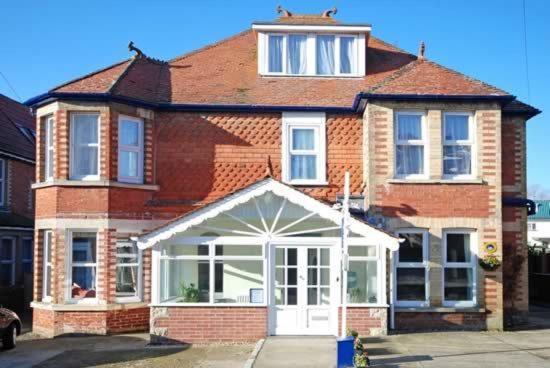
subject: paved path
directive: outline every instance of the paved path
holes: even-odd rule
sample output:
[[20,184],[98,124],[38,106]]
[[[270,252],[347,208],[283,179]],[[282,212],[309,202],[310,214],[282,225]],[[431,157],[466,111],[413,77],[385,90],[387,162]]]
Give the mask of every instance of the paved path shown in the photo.
[[307,336],[293,337],[278,337],[267,338],[253,366],[255,368],[280,368],[284,367],[305,368],[334,368],[336,365],[336,341],[334,337],[311,337]]

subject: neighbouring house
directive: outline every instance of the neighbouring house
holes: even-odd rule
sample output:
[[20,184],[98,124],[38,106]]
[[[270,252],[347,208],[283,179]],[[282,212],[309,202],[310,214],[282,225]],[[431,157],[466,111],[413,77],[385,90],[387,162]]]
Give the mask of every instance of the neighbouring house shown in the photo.
[[0,95],[0,305],[22,312],[29,307],[32,297],[34,233],[34,197],[30,186],[34,183],[35,169],[35,120],[28,107],[1,94]]
[[529,278],[530,298],[532,302],[550,302],[550,200],[535,200],[536,212],[528,217],[528,241],[530,253],[529,256]]
[[[520,323],[528,311],[525,185],[525,121],[540,112],[502,90],[427,60],[423,44],[416,56],[372,36],[370,24],[341,24],[329,10],[321,15],[297,15],[280,8],[281,16],[272,22],[254,22],[250,30],[168,61],[155,60],[130,43],[134,57],[68,82],[26,102],[37,115],[36,226],[34,331],[49,336],[71,333],[108,333],[149,329],[153,342],[250,341],[269,335],[339,335],[345,300],[347,325],[366,335],[384,334],[390,329],[503,329],[507,323]],[[346,171],[350,173],[352,217],[344,216],[340,208]],[[504,264],[494,271],[484,271],[477,263],[490,249]]]

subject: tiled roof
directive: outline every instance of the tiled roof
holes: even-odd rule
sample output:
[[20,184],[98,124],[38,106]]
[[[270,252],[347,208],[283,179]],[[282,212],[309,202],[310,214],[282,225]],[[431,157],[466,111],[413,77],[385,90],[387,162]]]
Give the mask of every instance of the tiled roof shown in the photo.
[[0,151],[19,156],[31,160],[35,160],[35,147],[34,138],[30,132],[24,133],[21,128],[34,131],[35,129],[35,121],[28,107],[1,94],[0,95]]
[[537,207],[537,211],[535,215],[531,215],[527,218],[530,220],[545,219],[550,220],[550,200],[536,200],[535,202]]
[[281,24],[306,25],[338,25],[342,23],[331,17],[324,17],[321,15],[293,15],[291,16],[282,16],[276,19],[274,23]]
[[[54,89],[54,92],[111,93],[116,96],[127,97],[153,103],[224,105],[298,106],[333,107],[351,107],[358,93],[365,92],[378,95],[408,95],[477,96],[510,96],[507,92],[444,67],[401,50],[372,36],[368,37],[366,53],[366,75],[360,78],[262,77],[257,72],[257,36],[254,31],[249,30],[163,63],[143,56],[119,63]],[[318,16],[292,16],[301,19],[334,19]]]

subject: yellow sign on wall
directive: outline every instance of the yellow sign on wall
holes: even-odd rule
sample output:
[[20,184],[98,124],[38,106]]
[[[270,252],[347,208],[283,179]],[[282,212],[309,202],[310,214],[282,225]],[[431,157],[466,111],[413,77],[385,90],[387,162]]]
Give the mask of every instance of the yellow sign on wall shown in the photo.
[[486,253],[488,254],[492,254],[496,252],[498,248],[496,242],[484,242],[483,244],[483,248]]

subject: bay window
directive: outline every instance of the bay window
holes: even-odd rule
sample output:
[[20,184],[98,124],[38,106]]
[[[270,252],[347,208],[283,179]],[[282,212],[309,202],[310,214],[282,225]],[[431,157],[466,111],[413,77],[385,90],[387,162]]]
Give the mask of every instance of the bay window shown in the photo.
[[380,303],[380,297],[379,292],[381,279],[380,270],[378,266],[378,254],[376,246],[350,246],[348,250],[349,258],[349,263],[347,281],[347,302],[351,304],[375,304]]
[[397,112],[395,116],[395,173],[396,177],[405,178],[421,178],[426,177],[428,173],[426,156],[427,152],[426,144],[427,138],[424,115],[420,112]]
[[43,238],[43,279],[42,302],[50,302],[52,293],[51,294],[52,282],[52,231],[44,231]]
[[70,236],[69,271],[69,285],[71,285],[69,299],[76,301],[96,298],[97,272],[97,234],[94,232],[84,232],[72,231]]
[[10,286],[14,285],[15,281],[15,254],[16,250],[15,245],[15,238],[9,237],[5,237],[0,239],[0,286]]
[[428,250],[428,231],[420,229],[399,230],[398,236],[404,239],[396,253],[394,282],[395,284],[395,295],[396,305],[407,307],[423,307],[429,305]]
[[445,177],[456,178],[465,178],[470,177],[474,174],[473,169],[474,160],[473,159],[475,153],[474,140],[475,131],[471,114],[467,113],[444,113],[444,124],[443,133],[444,137],[443,150],[443,173]]
[[98,113],[73,113],[71,116],[70,140],[71,150],[71,179],[80,180],[99,180],[99,163],[100,153],[99,140],[100,118]]
[[160,303],[244,304],[265,304],[264,266],[263,245],[232,245],[200,244],[198,245],[167,245],[162,248],[160,259]]
[[444,277],[444,288],[443,303],[446,306],[459,307],[470,307],[476,305],[476,254],[475,249],[476,245],[474,232],[467,230],[448,230],[444,232],[443,239]]
[[118,127],[119,129],[118,150],[118,181],[122,182],[139,183],[143,183],[143,121],[139,119],[123,116],[120,116]]
[[357,35],[284,33],[266,34],[265,65],[260,65],[260,70],[264,70],[265,74],[282,75],[337,76],[358,76],[359,44]]
[[131,241],[118,241],[116,244],[116,285],[115,294],[118,302],[131,301],[139,301],[141,297],[141,281],[142,277],[141,264],[141,253],[137,247],[136,243]]
[[326,138],[325,125],[325,118],[324,114],[314,113],[310,114],[284,113],[283,116],[283,180],[293,184],[323,184],[326,180],[326,170],[325,165],[326,161],[325,142]]
[[54,158],[54,121],[53,116],[49,116],[44,119],[45,125],[45,160],[45,171],[44,180],[53,180]]

